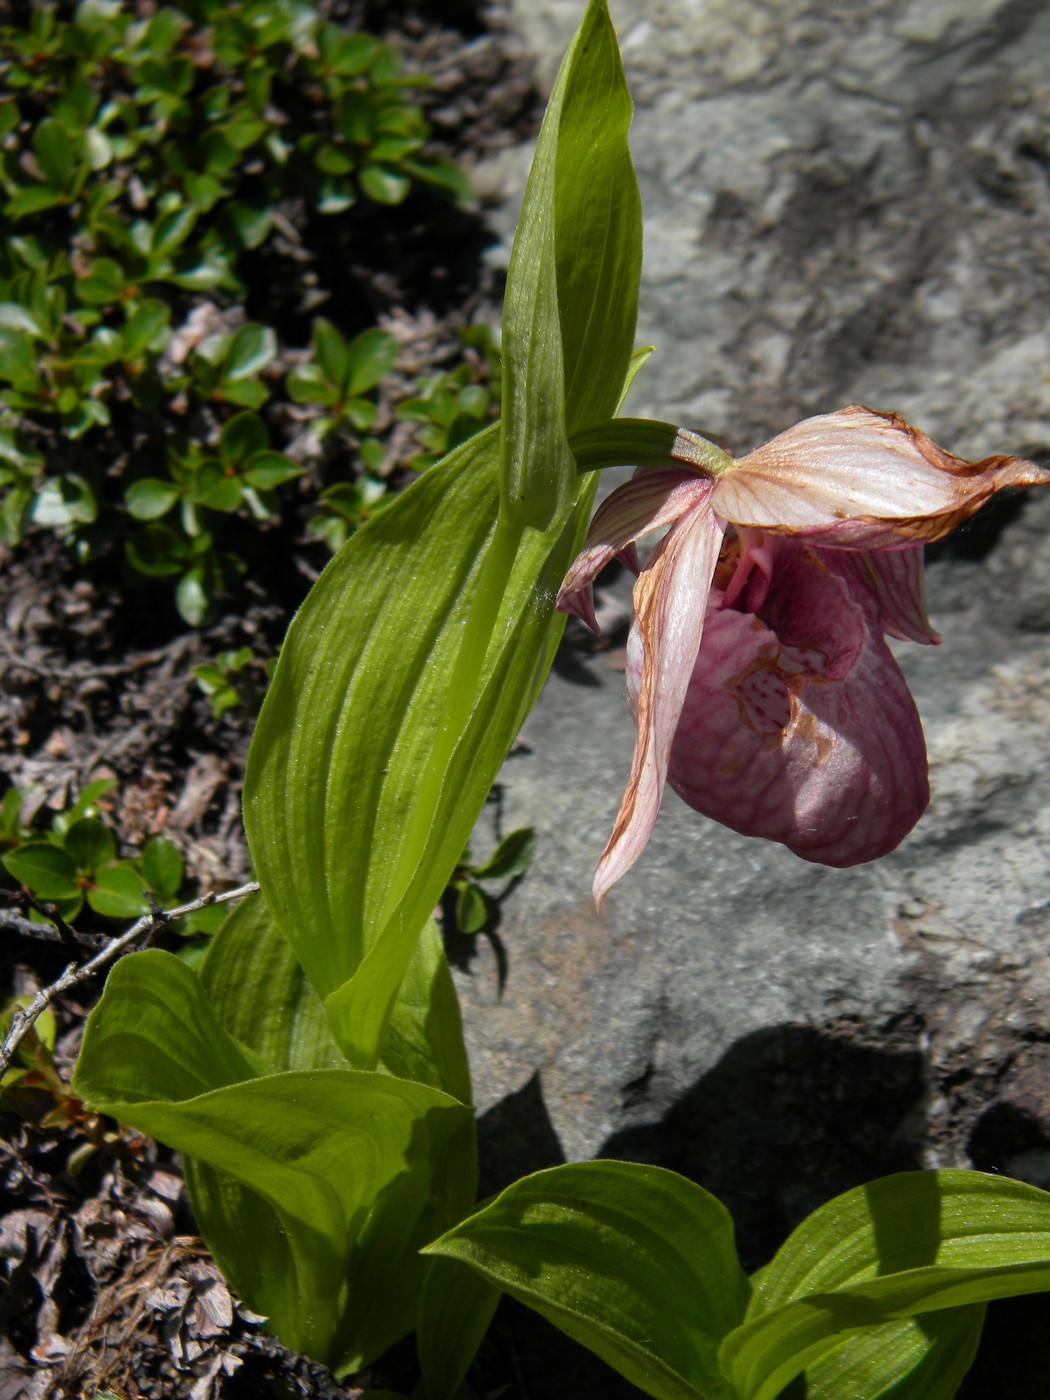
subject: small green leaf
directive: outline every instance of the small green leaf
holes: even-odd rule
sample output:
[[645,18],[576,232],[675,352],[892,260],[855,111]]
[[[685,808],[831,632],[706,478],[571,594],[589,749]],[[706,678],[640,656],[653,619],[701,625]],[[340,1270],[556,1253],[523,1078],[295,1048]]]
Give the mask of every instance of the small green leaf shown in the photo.
[[165,837],[152,837],[144,848],[139,863],[142,875],[150,889],[157,895],[170,898],[177,896],[182,883],[184,867],[180,852],[174,842]]
[[186,541],[170,527],[159,524],[152,524],[132,536],[125,544],[125,552],[129,561],[138,572],[151,577],[166,577],[179,573],[184,568],[189,551]]
[[32,520],[39,525],[55,527],[92,523],[97,517],[98,509],[93,491],[85,479],[74,473],[66,473],[60,477],[47,480],[36,496],[31,511]]
[[93,887],[87,890],[87,899],[90,906],[96,913],[116,919],[134,919],[147,912],[149,907],[144,895],[142,878],[130,863],[119,863],[97,872]]
[[286,381],[287,392],[292,400],[297,403],[314,403],[325,407],[336,402],[341,397],[339,389],[327,381],[317,364],[308,363],[293,368],[288,375]]
[[[311,339],[320,370],[330,385],[343,389],[348,385],[351,364],[350,353],[343,337],[333,324],[323,317],[317,317],[314,322]],[[303,366],[304,369],[313,369],[313,366]]]
[[331,178],[322,183],[316,198],[316,207],[319,213],[329,215],[343,212],[355,203],[355,196],[347,181],[335,178]]
[[243,407],[259,408],[269,399],[269,391],[262,382],[252,379],[241,379],[234,382],[224,382],[218,392],[220,397],[229,402]]
[[56,823],[62,818],[68,819],[65,829],[74,821],[85,816],[95,816],[99,809],[99,799],[112,791],[118,785],[115,778],[100,778],[89,783],[81,789],[74,804],[64,812],[55,816]]
[[349,371],[345,378],[346,388],[351,395],[359,395],[376,385],[391,369],[397,358],[398,346],[395,337],[381,330],[369,329],[357,336],[351,343],[349,349]]
[[223,134],[233,149],[239,152],[245,151],[267,132],[267,124],[255,117],[249,112],[242,112],[222,127]]
[[459,883],[456,907],[456,925],[463,934],[472,935],[484,928],[489,919],[489,901],[484,891],[472,881],[467,880]]
[[224,206],[223,214],[230,222],[242,247],[246,249],[253,249],[261,245],[269,235],[273,222],[273,210],[268,207],[257,208],[240,202],[229,202]]
[[112,833],[101,821],[91,818],[81,818],[70,826],[64,835],[63,848],[72,858],[81,872],[91,873],[110,863],[116,856],[116,843]]
[[401,203],[408,194],[411,184],[410,179],[404,175],[378,165],[367,164],[361,167],[357,175],[358,181],[363,191],[373,200],[381,204],[394,205]]
[[261,418],[253,412],[244,412],[235,415],[225,423],[220,433],[219,446],[220,457],[229,462],[241,463],[251,456],[269,447],[269,434]]
[[20,115],[18,105],[13,99],[0,100],[0,140],[7,136],[18,124]]
[[344,404],[344,415],[355,429],[359,432],[366,431],[373,427],[378,416],[377,407],[372,401],[361,398],[353,398]]
[[356,76],[366,71],[374,62],[381,48],[380,41],[365,33],[346,33],[334,24],[325,24],[318,34],[318,45],[324,66],[327,71],[338,76]]
[[38,317],[31,312],[28,307],[16,302],[1,302],[0,307],[0,328],[24,332],[35,338],[48,339],[48,331]]
[[139,303],[128,319],[123,329],[124,355],[126,360],[136,359],[145,351],[151,348],[166,329],[170,319],[170,308],[159,300],[148,299]]
[[41,899],[52,900],[76,897],[80,892],[77,884],[78,870],[72,857],[59,847],[48,842],[30,842],[3,856],[2,862],[8,873]]
[[276,358],[277,350],[276,335],[272,328],[255,323],[247,323],[239,328],[235,334],[224,367],[224,378],[228,381],[236,381],[256,375]]
[[153,227],[150,239],[150,250],[152,254],[160,256],[170,255],[182,245],[192,230],[197,218],[197,210],[190,206],[184,206],[162,216]]
[[43,464],[44,458],[40,451],[26,442],[18,432],[8,427],[0,427],[0,462],[5,462],[19,469],[32,470]]
[[209,614],[213,603],[212,593],[209,587],[210,580],[209,571],[203,566],[195,566],[184,574],[176,587],[176,605],[180,615],[189,625],[195,627],[203,625]]
[[533,857],[535,846],[535,835],[533,827],[524,827],[509,833],[499,844],[490,859],[481,866],[472,868],[473,875],[477,878],[506,879],[521,874],[527,869]]
[[33,185],[20,188],[6,204],[5,213],[13,221],[31,214],[38,213],[62,203],[64,197],[61,192],[44,185]]
[[195,499],[198,504],[210,509],[226,513],[236,510],[241,504],[243,496],[243,483],[239,476],[228,474],[228,470],[215,460],[204,462],[198,474],[195,487]]
[[164,515],[177,501],[181,493],[179,488],[169,480],[152,479],[148,478],[132,483],[125,492],[125,504],[130,514],[135,518],[141,520],[154,520]]
[[248,461],[243,472],[244,480],[253,487],[260,490],[271,490],[301,475],[303,470],[283,454],[273,451],[264,451],[254,454]]
[[348,174],[354,167],[355,161],[348,149],[330,144],[324,144],[315,151],[313,157],[313,163],[320,170],[329,176],[340,176]]
[[77,293],[81,299],[91,305],[105,305],[119,300],[125,285],[123,270],[117,262],[110,258],[101,257],[94,260],[87,274],[78,280],[76,286]]
[[39,123],[33,134],[32,146],[40,167],[48,183],[54,190],[65,191],[71,182],[74,165],[75,141],[59,121],[49,116]]

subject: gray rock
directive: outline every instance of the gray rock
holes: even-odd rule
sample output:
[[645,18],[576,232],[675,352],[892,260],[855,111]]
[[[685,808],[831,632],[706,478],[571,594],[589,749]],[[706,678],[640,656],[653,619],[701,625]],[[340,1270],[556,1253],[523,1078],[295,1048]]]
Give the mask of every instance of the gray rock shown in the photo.
[[[497,936],[507,961],[504,987],[494,946],[463,944],[459,982],[487,1142],[493,1181],[554,1160],[620,1153],[679,1167],[722,1194],[737,1215],[746,1254],[757,1260],[820,1198],[886,1170],[971,1161],[1050,1185],[1050,1104],[1039,1084],[1041,1041],[1050,1038],[1050,671],[1050,495],[974,528],[930,566],[932,614],[946,635],[943,648],[899,648],[925,720],[934,793],[929,812],[897,853],[874,865],[840,872],[808,865],[781,848],[740,837],[696,816],[670,792],[648,851],[596,914],[588,889],[629,769],[634,730],[608,653],[565,652],[501,777],[503,829],[530,822],[539,833],[536,863],[504,908]],[[1043,450],[1050,442],[1050,258],[1050,9],[1020,0],[897,0],[822,7],[801,0],[611,0],[638,111],[632,139],[647,221],[640,338],[658,346],[628,408],[718,433],[743,450],[806,415],[858,400],[901,411],[959,453]],[[583,6],[574,0],[530,0],[515,7],[548,82]],[[512,227],[517,194],[508,186],[503,227]]]

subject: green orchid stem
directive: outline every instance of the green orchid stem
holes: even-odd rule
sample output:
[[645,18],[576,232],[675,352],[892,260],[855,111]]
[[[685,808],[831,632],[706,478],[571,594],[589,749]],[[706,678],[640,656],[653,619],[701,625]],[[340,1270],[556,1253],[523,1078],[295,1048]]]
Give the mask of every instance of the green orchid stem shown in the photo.
[[690,431],[659,420],[615,418],[597,427],[584,430],[570,438],[570,447],[581,472],[626,465],[643,466],[689,465],[711,475],[722,474],[734,465],[734,457],[708,439]]

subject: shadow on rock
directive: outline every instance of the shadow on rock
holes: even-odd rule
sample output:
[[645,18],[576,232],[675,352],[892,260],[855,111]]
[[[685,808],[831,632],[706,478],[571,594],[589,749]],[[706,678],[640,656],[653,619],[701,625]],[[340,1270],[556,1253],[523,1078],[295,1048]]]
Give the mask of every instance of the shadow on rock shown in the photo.
[[621,1130],[607,1140],[599,1155],[660,1165],[682,1173],[722,1199],[734,1218],[742,1261],[749,1271],[767,1260],[791,1230],[816,1207],[837,1194],[878,1176],[919,1168],[923,1123],[920,1108],[924,1087],[922,1057],[915,1048],[916,1027],[898,1025],[876,1045],[868,1043],[859,1027],[826,1029],[785,1025],[756,1032],[734,1044],[708,1074],[674,1103],[659,1121]]
[[[822,1201],[876,1176],[917,1167],[923,1122],[918,1110],[923,1091],[923,1068],[914,1025],[894,1027],[877,1047],[864,1042],[858,1027],[827,1030],[787,1025],[749,1035],[733,1046],[716,1066],[658,1120],[622,1130],[607,1140],[598,1156],[656,1164],[681,1172],[717,1195],[734,1214],[744,1266],[750,1270],[766,1260],[795,1225]],[[533,1313],[502,1305],[493,1337],[512,1359],[519,1394],[550,1400],[624,1400],[642,1394]],[[483,1196],[528,1173],[565,1160],[543,1101],[538,1074],[518,1092],[505,1098],[478,1121]],[[627,1111],[643,1116],[657,1077],[654,1073],[629,1087]]]

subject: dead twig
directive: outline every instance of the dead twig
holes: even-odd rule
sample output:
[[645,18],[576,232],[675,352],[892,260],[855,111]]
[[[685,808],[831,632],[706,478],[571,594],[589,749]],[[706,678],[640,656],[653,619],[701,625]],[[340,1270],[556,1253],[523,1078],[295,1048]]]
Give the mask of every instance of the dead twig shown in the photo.
[[71,962],[57,980],[40,990],[26,1009],[15,1007],[10,1028],[0,1052],[0,1075],[9,1067],[16,1051],[31,1027],[55,998],[79,983],[87,980],[142,936],[156,931],[167,923],[185,914],[194,912],[215,903],[228,902],[256,892],[260,889],[257,882],[251,881],[233,890],[217,894],[209,893],[176,908],[155,911],[143,916],[123,934],[111,940],[88,962],[80,966]]
[[35,922],[12,910],[0,908],[0,927],[29,938],[42,939],[46,941],[61,941],[61,935],[56,927]]

